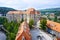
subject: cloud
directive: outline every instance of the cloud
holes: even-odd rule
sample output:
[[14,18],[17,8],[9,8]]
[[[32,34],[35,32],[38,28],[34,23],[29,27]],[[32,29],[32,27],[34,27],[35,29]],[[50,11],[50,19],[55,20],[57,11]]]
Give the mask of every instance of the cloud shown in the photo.
[[37,9],[44,8],[56,7],[60,7],[60,0],[0,0],[0,6],[13,7],[11,8],[20,9],[24,9],[28,8],[33,7]]

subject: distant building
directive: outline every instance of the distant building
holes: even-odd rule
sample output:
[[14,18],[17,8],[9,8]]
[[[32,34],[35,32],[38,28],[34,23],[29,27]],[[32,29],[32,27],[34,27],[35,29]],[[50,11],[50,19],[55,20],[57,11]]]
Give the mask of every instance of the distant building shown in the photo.
[[0,18],[2,15],[3,14],[0,14]]
[[35,23],[39,20],[40,16],[41,15],[39,11],[38,11],[33,8],[30,8],[25,11],[20,11],[22,10],[16,11],[9,11],[6,15],[7,19],[10,21],[15,21],[15,20],[19,22],[20,21],[23,19],[27,19],[28,24],[29,22],[29,20],[32,19],[36,22]]
[[7,17],[2,13],[0,12],[0,17]]
[[44,15],[40,17],[43,19],[44,18],[48,19],[46,18],[49,18],[45,15]]
[[47,20],[47,29],[48,27],[47,31],[55,36],[59,39],[60,39],[60,23],[55,22]]
[[55,14],[54,13],[50,13],[50,18],[55,18]]
[[0,17],[3,15],[0,11]]
[[48,15],[49,13],[50,12],[46,12],[45,15]]
[[57,19],[60,20],[60,16],[57,16]]
[[25,20],[20,26],[18,32],[16,36],[16,39],[14,40],[31,40],[31,36],[29,26]]

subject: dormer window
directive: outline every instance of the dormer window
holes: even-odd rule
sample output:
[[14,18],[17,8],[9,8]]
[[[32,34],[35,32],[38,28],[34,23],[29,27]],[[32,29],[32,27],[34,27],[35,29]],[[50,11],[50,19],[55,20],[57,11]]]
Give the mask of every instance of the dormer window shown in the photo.
[[26,26],[24,26],[24,31],[26,31]]
[[22,36],[22,40],[25,40],[25,38],[26,37]]
[[50,24],[51,27],[55,27],[55,25],[54,24]]

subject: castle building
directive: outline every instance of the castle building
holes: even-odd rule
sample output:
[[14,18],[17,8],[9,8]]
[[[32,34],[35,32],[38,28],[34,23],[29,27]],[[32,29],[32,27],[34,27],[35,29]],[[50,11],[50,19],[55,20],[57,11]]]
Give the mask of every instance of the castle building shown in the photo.
[[6,16],[9,21],[18,21],[18,22],[22,20],[23,18],[24,20],[27,19],[28,24],[29,22],[30,21],[28,20],[33,19],[35,23],[40,19],[40,15],[41,15],[39,11],[38,11],[33,8],[30,8],[25,11],[20,10],[14,11],[9,11],[6,15]]

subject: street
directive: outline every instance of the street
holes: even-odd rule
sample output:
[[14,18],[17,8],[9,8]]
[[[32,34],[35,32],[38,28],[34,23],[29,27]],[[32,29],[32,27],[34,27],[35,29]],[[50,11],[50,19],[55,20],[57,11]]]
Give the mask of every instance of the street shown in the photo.
[[3,25],[0,25],[0,40],[6,40],[6,36],[3,30],[4,29]]
[[[31,31],[32,40],[53,40],[53,38],[44,32],[42,31],[38,28],[33,28],[35,29],[31,29],[30,33]],[[37,37],[40,36],[39,38]]]

